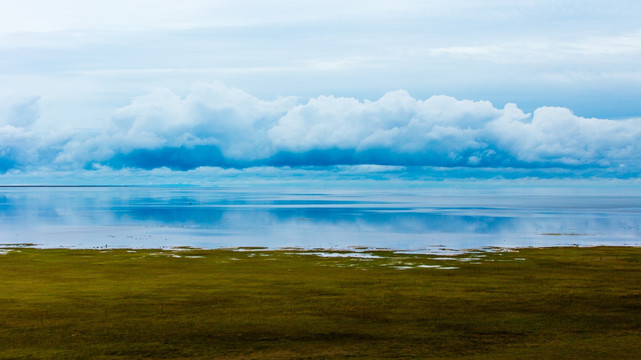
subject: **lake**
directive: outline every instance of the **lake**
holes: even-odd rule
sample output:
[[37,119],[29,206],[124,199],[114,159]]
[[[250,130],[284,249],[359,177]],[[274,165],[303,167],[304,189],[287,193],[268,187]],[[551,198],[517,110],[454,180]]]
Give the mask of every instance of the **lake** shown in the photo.
[[291,188],[254,186],[243,188],[158,187],[0,187],[0,244],[33,243],[46,248],[60,247],[81,248],[110,247],[153,248],[179,246],[212,248],[257,246],[271,248],[293,247],[346,249],[355,247],[382,248],[424,252],[466,248],[580,245],[641,245],[641,197],[635,189],[610,187],[597,188],[547,187],[422,186],[387,188],[383,184],[376,186],[325,187],[297,186]]

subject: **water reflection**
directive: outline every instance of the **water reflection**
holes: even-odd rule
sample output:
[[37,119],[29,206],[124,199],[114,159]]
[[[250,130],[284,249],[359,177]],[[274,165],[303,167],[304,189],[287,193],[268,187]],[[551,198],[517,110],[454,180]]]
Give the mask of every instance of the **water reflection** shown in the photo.
[[616,244],[639,245],[641,232],[641,197],[608,192],[567,194],[567,189],[547,189],[537,192],[516,190],[500,191],[469,189],[426,189],[406,191],[352,190],[303,191],[182,188],[119,187],[115,188],[0,188],[0,243],[33,242],[47,247],[68,246],[88,247],[101,246],[151,247],[182,245],[210,247],[233,246],[264,246],[345,247],[355,245],[408,249],[441,246],[452,248],[464,248],[488,246],[541,246],[571,244]]

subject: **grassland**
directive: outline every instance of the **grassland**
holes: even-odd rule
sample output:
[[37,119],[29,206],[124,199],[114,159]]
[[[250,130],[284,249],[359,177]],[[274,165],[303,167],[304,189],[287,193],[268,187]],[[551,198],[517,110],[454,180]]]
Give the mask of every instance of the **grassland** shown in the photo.
[[641,249],[626,247],[562,248],[473,251],[450,255],[401,254],[388,251],[366,251],[368,258],[353,257],[350,253],[333,254],[340,257],[326,257],[316,251],[210,250],[186,249],[154,250],[100,250],[40,249],[7,246],[0,254],[0,359],[328,359],[639,359],[641,355]]

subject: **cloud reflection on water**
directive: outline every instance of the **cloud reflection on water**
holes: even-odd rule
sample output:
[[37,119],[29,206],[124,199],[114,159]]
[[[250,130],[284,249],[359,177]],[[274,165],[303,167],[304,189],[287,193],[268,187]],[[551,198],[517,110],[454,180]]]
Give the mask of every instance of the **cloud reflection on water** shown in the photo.
[[184,188],[116,187],[112,188],[0,188],[0,243],[31,242],[47,247],[67,246],[82,247],[104,246],[153,247],[183,245],[207,247],[244,246],[263,246],[270,247],[293,246],[328,248],[358,245],[404,249],[414,249],[438,245],[450,248],[465,248],[489,246],[541,246],[571,244],[639,244],[641,236],[641,197],[625,196],[615,193],[567,194],[557,188],[536,192],[517,190],[511,192],[473,189],[431,189],[396,191],[368,190],[306,190],[285,191],[281,189],[257,190]]

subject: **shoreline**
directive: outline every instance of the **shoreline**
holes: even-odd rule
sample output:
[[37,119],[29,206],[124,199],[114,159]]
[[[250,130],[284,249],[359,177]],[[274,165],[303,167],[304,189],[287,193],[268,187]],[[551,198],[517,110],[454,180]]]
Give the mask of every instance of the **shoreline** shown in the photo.
[[287,251],[306,252],[338,252],[342,253],[383,252],[388,252],[397,254],[420,255],[436,255],[444,253],[463,254],[471,252],[509,252],[530,249],[538,250],[566,248],[641,248],[641,244],[629,245],[590,244],[586,245],[578,244],[568,244],[541,246],[518,246],[514,247],[508,246],[484,246],[476,248],[461,248],[463,249],[450,248],[439,245],[408,249],[397,249],[385,247],[352,246],[342,247],[314,247],[292,246],[278,247],[256,246],[239,246],[229,247],[229,246],[210,248],[184,245],[151,247],[112,246],[107,244],[105,247],[73,247],[61,246],[43,247],[36,243],[0,243],[0,249],[22,249],[24,248],[42,250],[129,250],[141,251],[146,250],[171,251],[237,251],[242,252],[246,251],[269,252]]

